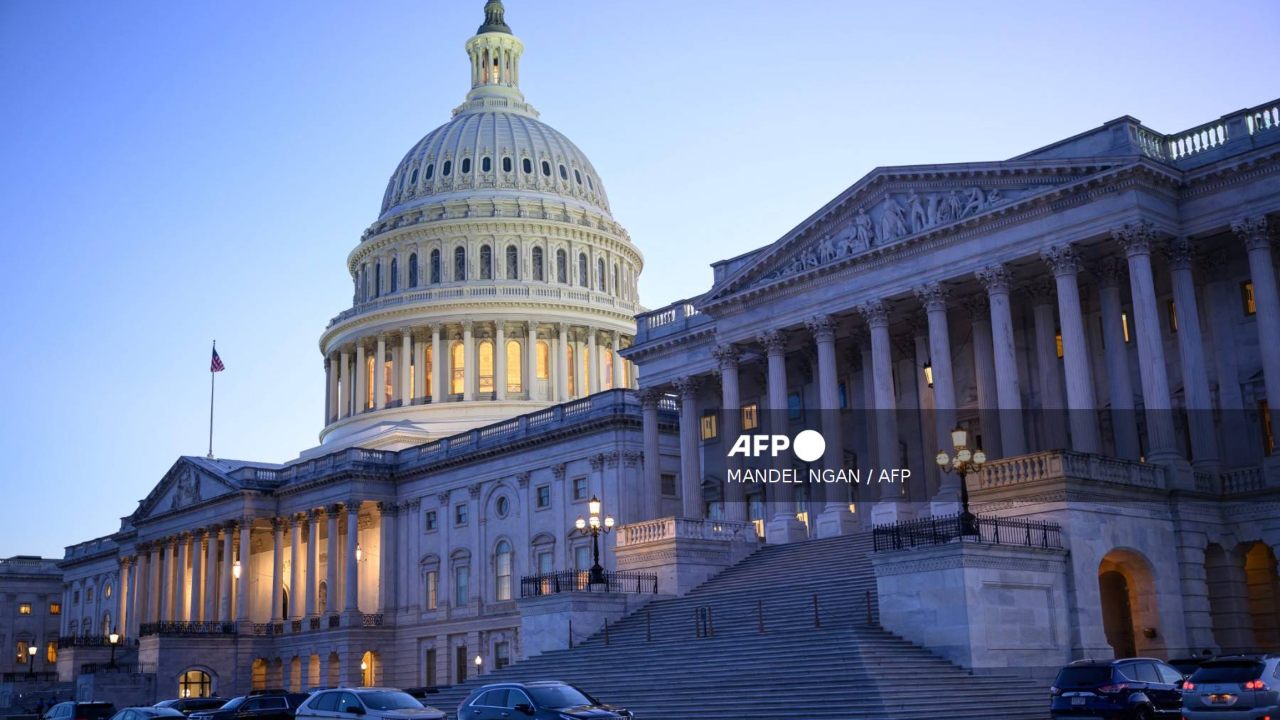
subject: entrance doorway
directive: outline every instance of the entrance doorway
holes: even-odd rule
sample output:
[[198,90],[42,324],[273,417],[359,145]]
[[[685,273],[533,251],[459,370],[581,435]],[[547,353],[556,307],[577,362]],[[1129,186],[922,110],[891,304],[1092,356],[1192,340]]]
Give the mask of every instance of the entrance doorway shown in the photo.
[[1117,658],[1132,657],[1137,655],[1129,587],[1124,575],[1118,571],[1100,572],[1099,583],[1105,635]]
[[1163,657],[1166,651],[1158,609],[1158,596],[1154,572],[1148,559],[1136,550],[1118,547],[1106,554],[1100,563],[1098,571],[1099,597],[1102,623],[1107,642],[1112,647],[1115,657],[1153,656]]

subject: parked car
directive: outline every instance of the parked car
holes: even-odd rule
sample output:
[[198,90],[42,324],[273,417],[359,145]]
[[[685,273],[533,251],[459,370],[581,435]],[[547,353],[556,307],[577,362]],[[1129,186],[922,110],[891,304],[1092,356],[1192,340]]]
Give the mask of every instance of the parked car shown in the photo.
[[310,696],[299,693],[286,693],[282,691],[269,691],[233,698],[216,709],[192,713],[188,717],[192,720],[292,720],[298,706]]
[[458,708],[457,720],[505,720],[527,718],[534,720],[567,720],[578,718],[597,720],[632,718],[632,714],[627,710],[604,704],[576,687],[562,682],[546,681],[527,683],[501,683],[486,685],[472,692]]
[[1202,665],[1214,657],[1210,655],[1208,656],[1196,657],[1174,658],[1169,659],[1167,663],[1182,673],[1184,677],[1188,677]]
[[105,720],[117,713],[114,704],[102,701],[92,702],[84,702],[66,701],[54,705],[47,710],[43,716],[44,720]]
[[342,688],[317,692],[298,708],[296,718],[308,720],[351,720],[356,717],[368,720],[443,720],[446,716],[443,711],[424,705],[409,694],[396,689],[386,688]]
[[1074,662],[1061,669],[1051,688],[1051,715],[1053,719],[1102,718],[1109,720],[1154,720],[1162,718],[1181,718],[1183,676],[1178,670],[1160,660],[1149,658],[1126,658],[1117,660],[1100,661],[1084,660]]
[[1182,714],[1188,720],[1235,718],[1280,718],[1280,654],[1223,656],[1205,663],[1185,682]]
[[111,720],[153,720],[167,718],[186,718],[182,712],[174,708],[150,706],[126,707],[111,717]]
[[171,708],[178,711],[184,716],[188,716],[196,712],[214,710],[221,707],[227,700],[223,698],[211,697],[201,698],[183,698],[166,700],[156,703],[153,707],[160,707]]

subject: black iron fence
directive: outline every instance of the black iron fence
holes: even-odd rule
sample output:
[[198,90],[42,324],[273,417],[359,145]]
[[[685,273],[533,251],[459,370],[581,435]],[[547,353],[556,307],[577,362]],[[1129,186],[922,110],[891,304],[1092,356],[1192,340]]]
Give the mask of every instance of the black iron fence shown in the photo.
[[596,592],[619,593],[657,594],[657,576],[630,571],[604,572],[602,583],[590,583],[590,571],[562,571],[553,573],[522,577],[521,582],[521,597],[536,597],[571,592]]
[[114,673],[125,673],[130,674],[139,672],[137,663],[106,663],[94,662],[81,664],[81,674]]
[[235,635],[235,623],[187,621],[175,621],[177,622],[144,623],[140,625],[139,632],[140,636],[157,635],[184,636]]
[[[67,636],[59,637],[57,641],[59,649],[63,649],[77,647],[107,647],[111,645],[108,637],[92,635],[93,636]],[[137,638],[126,638],[122,637],[117,645],[121,647],[130,646],[136,646],[138,642]]]
[[14,672],[6,672],[0,675],[0,681],[7,683],[34,682],[45,682],[54,681],[58,678],[56,671],[45,671],[33,672],[16,671]]
[[971,516],[968,523],[961,514],[923,518],[876,526],[873,530],[873,545],[875,551],[894,550],[914,547],[946,544],[957,540],[998,545],[1051,548],[1062,548],[1061,527],[1052,522],[1019,518]]

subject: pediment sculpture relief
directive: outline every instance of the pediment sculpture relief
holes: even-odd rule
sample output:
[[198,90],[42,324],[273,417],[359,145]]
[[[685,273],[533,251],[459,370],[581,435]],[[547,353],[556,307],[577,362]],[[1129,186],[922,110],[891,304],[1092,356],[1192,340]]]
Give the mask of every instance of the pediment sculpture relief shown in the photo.
[[179,473],[171,499],[170,509],[174,510],[191,505],[201,500],[200,477],[188,466]]

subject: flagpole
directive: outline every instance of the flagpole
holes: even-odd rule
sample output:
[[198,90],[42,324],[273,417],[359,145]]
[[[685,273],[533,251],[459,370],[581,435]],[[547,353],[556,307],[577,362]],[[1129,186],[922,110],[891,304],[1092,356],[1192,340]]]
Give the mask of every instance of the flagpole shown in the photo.
[[[210,371],[211,379],[210,402],[209,435],[208,453],[207,456],[209,459],[213,459],[212,447],[213,431],[214,407],[214,385],[216,377],[215,373],[211,364]],[[213,342],[213,349],[216,354],[216,338]]]

